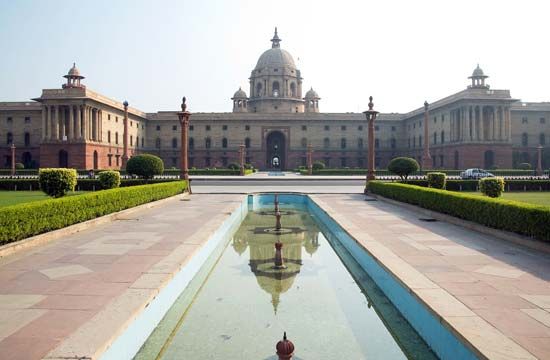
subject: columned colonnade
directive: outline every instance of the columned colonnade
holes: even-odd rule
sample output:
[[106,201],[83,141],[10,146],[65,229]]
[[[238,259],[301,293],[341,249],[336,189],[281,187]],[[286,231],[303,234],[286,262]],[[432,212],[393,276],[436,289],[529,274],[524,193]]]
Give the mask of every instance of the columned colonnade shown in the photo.
[[450,136],[452,142],[486,141],[507,142],[511,142],[511,121],[510,110],[508,106],[473,105],[475,106],[464,106],[451,110],[450,115]]
[[77,140],[102,142],[102,110],[86,105],[70,105],[44,105],[42,108],[42,139],[45,141],[72,141]]

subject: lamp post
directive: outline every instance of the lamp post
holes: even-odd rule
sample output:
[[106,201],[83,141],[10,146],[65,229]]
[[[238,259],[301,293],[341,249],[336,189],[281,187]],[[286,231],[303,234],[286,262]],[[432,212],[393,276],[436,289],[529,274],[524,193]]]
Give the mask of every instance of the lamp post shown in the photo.
[[12,143],[10,149],[11,147],[11,175],[14,176],[16,172],[15,163],[15,151],[16,147],[15,147],[14,143]]
[[425,101],[424,106],[424,141],[422,161],[422,168],[428,170],[432,168],[432,159],[430,155],[429,148],[429,108],[428,110],[429,105],[427,101]]
[[307,159],[308,175],[312,175],[312,170],[313,166],[312,161],[312,145],[310,144],[308,144],[307,149]]
[[185,109],[187,108],[186,101],[186,97],[182,97],[181,112],[178,112],[178,116],[181,127],[181,171],[180,178],[187,181],[188,188],[190,194],[192,193],[191,188],[191,184],[189,180],[188,167],[188,137],[189,119],[192,114]]
[[129,158],[128,153],[128,105],[129,105],[128,101],[124,101],[123,103],[124,109],[124,115],[123,124],[124,128],[123,139],[123,147],[122,164],[122,168],[125,169]]
[[374,97],[370,96],[369,99],[369,110],[363,112],[366,116],[368,123],[368,151],[367,158],[368,166],[367,177],[367,181],[374,180],[375,178],[374,161],[375,163],[374,142],[374,122],[378,114],[378,112],[372,109],[374,105],[372,101]]
[[537,148],[538,161],[537,162],[537,171],[536,169],[537,176],[541,176],[543,175],[542,162],[542,151],[543,147],[540,143]]
[[244,160],[245,146],[246,145],[243,144],[239,145],[239,152],[240,170],[240,176],[244,176],[245,175]]

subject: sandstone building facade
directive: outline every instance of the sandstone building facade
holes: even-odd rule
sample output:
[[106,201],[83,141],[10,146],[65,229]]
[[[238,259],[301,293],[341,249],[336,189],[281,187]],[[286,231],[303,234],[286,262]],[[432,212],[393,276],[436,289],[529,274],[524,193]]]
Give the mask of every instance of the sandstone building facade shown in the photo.
[[[193,167],[224,167],[238,160],[239,145],[244,144],[246,149],[245,160],[260,169],[291,169],[306,165],[307,145],[311,144],[314,150],[313,159],[322,161],[329,167],[366,167],[367,129],[365,116],[361,113],[321,113],[319,105],[321,98],[311,87],[303,96],[303,79],[290,53],[280,47],[281,40],[275,30],[271,47],[262,54],[250,76],[249,96],[240,88],[232,97],[233,111],[226,113],[195,113],[190,117],[189,164]],[[471,167],[510,168],[520,162],[536,163],[537,146],[547,147],[546,136],[550,136],[550,103],[528,103],[512,98],[509,90],[492,90],[486,82],[487,77],[478,65],[469,78],[471,83],[463,90],[429,104],[428,140],[424,138],[424,106],[407,113],[382,113],[377,117],[375,133],[376,168],[384,168],[394,156],[411,156],[421,162],[423,146],[429,140],[433,168],[460,169]],[[124,110],[122,102],[111,99],[87,88],[82,82],[84,78],[74,64],[60,89],[44,89],[40,97],[27,102],[0,102],[0,167],[9,167],[11,160],[11,143],[16,145],[16,160],[28,167],[72,167],[80,169],[120,168],[122,163],[124,128],[123,124]],[[153,153],[162,157],[167,168],[179,166],[180,128],[176,110],[147,113],[128,107],[128,154]]]

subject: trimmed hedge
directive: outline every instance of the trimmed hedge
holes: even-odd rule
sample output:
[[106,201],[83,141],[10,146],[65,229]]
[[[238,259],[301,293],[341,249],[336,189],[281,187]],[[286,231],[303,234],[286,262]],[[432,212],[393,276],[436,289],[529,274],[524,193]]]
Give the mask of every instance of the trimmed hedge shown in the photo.
[[172,196],[183,192],[187,187],[185,181],[147,185],[114,189],[68,197],[15,205],[0,208],[0,244],[4,244],[92,219],[108,214]]
[[431,172],[427,174],[427,179],[429,187],[434,188],[441,189],[445,189],[446,185],[446,177],[445,173],[437,172]]
[[129,174],[134,174],[142,177],[148,179],[152,178],[156,175],[162,175],[164,171],[164,164],[161,158],[155,155],[149,154],[142,154],[133,156],[129,159],[126,165],[126,172]]
[[57,198],[65,196],[68,191],[73,191],[77,183],[77,173],[75,169],[57,168],[44,168],[39,170],[39,179],[40,189],[49,196]]
[[420,167],[418,163],[415,159],[407,157],[397,157],[392,159],[388,165],[388,170],[394,174],[398,175],[402,179],[407,179],[409,175],[411,175],[419,170]]
[[[0,190],[16,191],[35,191],[40,190],[38,179],[0,179]],[[152,179],[148,180],[144,179],[122,179],[119,187],[127,187],[131,186],[151,184],[179,181],[176,179]],[[103,189],[98,179],[77,179],[77,183],[75,189],[77,191],[95,191]]]
[[481,192],[485,195],[494,198],[500,197],[504,189],[504,179],[499,177],[490,177],[481,179],[479,184]]
[[543,206],[508,200],[490,198],[442,190],[397,183],[386,183],[378,181],[370,181],[367,185],[368,191],[381,196],[399,201],[408,203],[477,223],[494,228],[524,235],[544,241],[550,241],[550,208]]
[[100,184],[103,189],[108,189],[117,188],[119,187],[121,182],[120,174],[118,171],[106,170],[108,171],[103,171],[99,173],[98,178],[98,180]]

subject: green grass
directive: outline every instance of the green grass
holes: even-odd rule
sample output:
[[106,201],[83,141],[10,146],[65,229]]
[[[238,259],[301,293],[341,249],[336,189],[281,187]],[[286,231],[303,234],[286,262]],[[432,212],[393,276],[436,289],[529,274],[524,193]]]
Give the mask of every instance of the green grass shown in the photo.
[[[23,203],[33,202],[43,200],[51,198],[41,191],[0,191],[0,207],[8,206]],[[71,192],[66,196],[71,196],[86,193],[83,191],[77,191]]]
[[[539,205],[550,206],[550,192],[504,192],[501,198],[503,199],[524,202]],[[479,192],[461,192],[459,193],[485,196]]]

